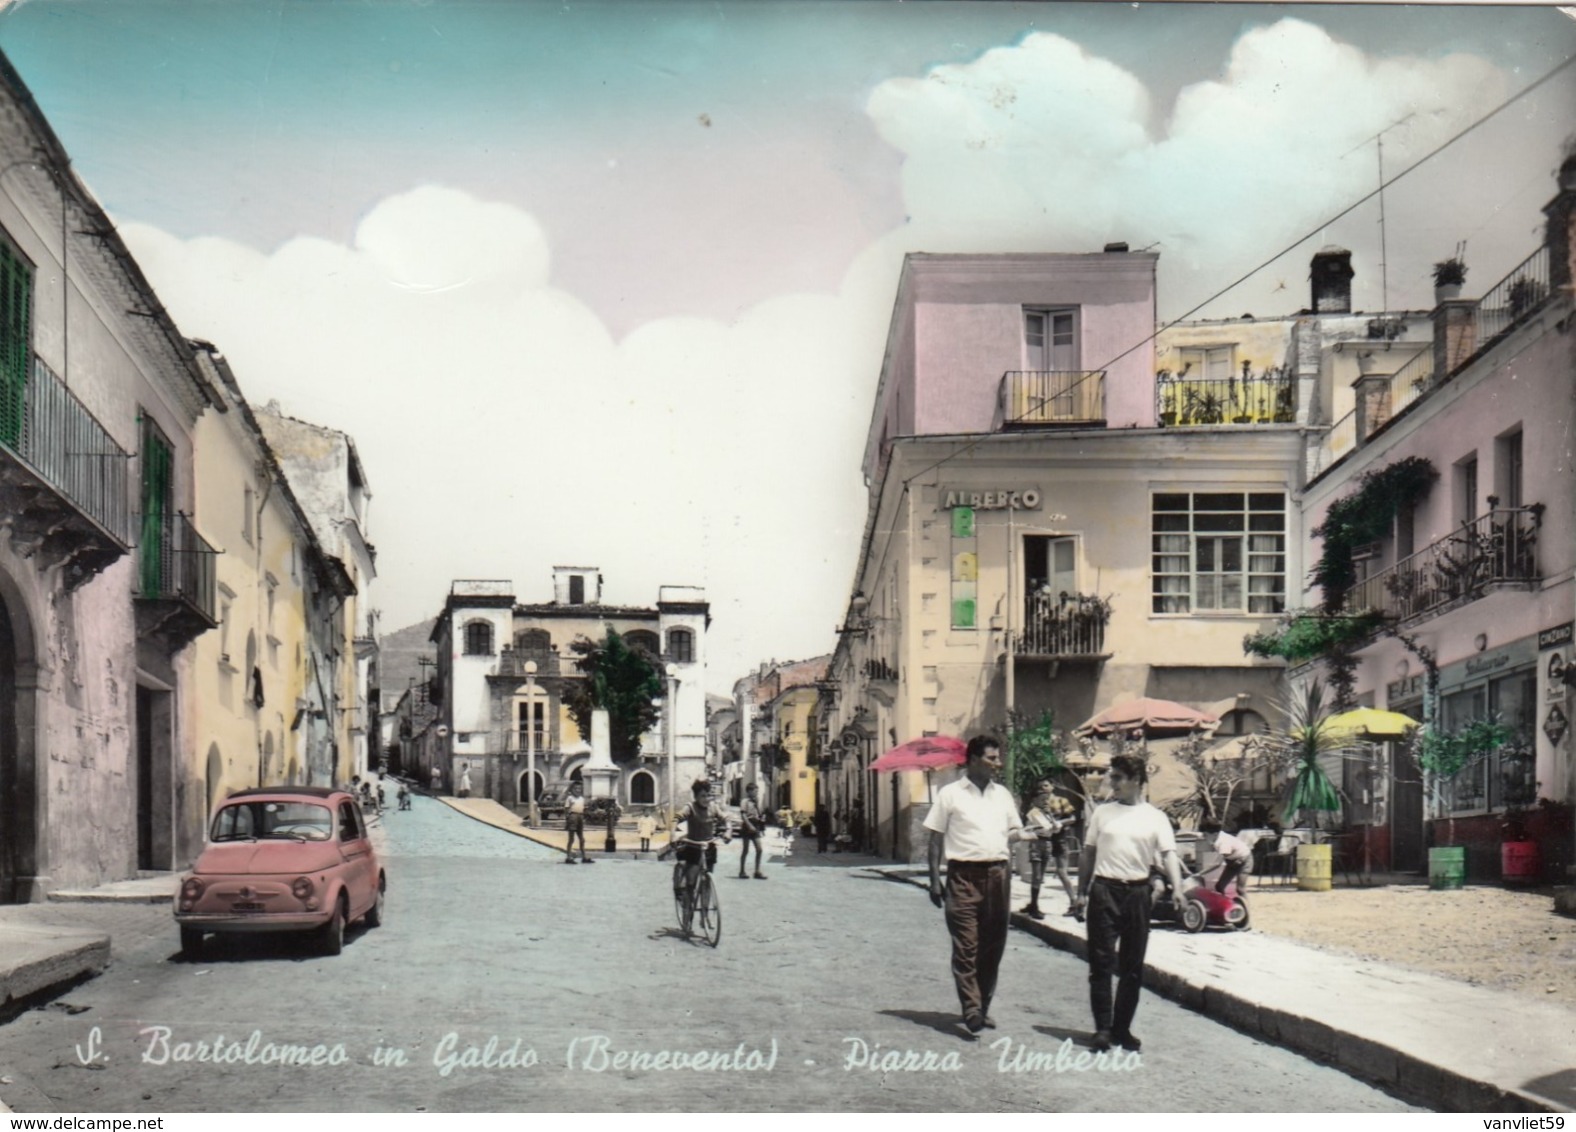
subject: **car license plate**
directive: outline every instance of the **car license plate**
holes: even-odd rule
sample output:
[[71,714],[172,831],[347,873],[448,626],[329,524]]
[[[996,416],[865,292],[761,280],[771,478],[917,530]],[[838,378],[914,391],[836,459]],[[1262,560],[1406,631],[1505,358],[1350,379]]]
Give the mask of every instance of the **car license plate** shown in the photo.
[[260,902],[237,902],[232,905],[232,909],[237,912],[260,912],[264,910],[264,905]]

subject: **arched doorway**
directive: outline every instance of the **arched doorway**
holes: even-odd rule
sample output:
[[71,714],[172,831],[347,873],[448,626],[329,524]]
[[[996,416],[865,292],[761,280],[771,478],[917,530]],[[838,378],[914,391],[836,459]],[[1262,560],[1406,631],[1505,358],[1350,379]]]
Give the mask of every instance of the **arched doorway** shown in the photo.
[[649,771],[639,770],[632,775],[629,781],[629,800],[632,805],[654,804],[656,799],[655,784],[655,778]]
[[[519,776],[517,783],[517,794],[522,805],[528,805],[532,802],[539,800],[545,788],[545,780],[541,771],[530,772],[522,771]],[[532,787],[528,795],[527,777],[532,778]]]
[[0,572],[0,903],[25,903],[33,899],[40,864],[39,851],[40,806],[38,795],[33,721],[37,718],[38,676],[30,621],[4,574]]

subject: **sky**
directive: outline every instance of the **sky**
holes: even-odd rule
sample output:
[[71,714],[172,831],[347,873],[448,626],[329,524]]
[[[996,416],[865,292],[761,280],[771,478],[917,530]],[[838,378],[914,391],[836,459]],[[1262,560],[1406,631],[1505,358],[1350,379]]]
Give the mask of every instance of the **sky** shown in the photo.
[[[454,578],[511,578],[520,601],[549,601],[553,564],[601,566],[609,603],[650,606],[661,584],[704,586],[712,606],[707,687],[722,692],[756,663],[829,653],[851,586],[868,497],[859,466],[902,257],[906,252],[1095,251],[1114,239],[1159,252],[1160,318],[1288,314],[1308,304],[1307,260],[1328,242],[1354,250],[1356,309],[1431,308],[1429,265],[1466,243],[1469,294],[1486,289],[1537,248],[1554,170],[1576,131],[1576,66],[1569,67],[1385,190],[1384,271],[1377,200],[1335,219],[1378,186],[1380,134],[1386,176],[1396,175],[1576,54],[1576,21],[1556,8],[724,0],[709,3],[258,0],[16,0],[0,9],[0,42],[183,332],[219,346],[251,400],[352,434],[370,479],[379,575],[369,598],[389,631],[437,613]],[[1283,256],[1210,303],[1216,293],[1282,251]]]

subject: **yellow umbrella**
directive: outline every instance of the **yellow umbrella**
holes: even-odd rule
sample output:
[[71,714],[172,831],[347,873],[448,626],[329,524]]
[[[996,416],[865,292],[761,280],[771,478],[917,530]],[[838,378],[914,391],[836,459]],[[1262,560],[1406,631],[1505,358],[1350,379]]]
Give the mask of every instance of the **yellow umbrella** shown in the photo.
[[1351,710],[1330,717],[1325,723],[1323,731],[1333,737],[1381,740],[1405,738],[1420,725],[1417,721],[1400,713],[1365,707]]

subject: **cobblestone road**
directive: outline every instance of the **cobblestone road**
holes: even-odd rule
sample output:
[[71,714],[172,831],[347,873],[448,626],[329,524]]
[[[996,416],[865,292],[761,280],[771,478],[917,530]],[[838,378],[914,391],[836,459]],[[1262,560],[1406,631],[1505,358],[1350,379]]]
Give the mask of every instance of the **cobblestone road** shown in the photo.
[[[1117,1111],[1147,1110],[1394,1111],[1405,1106],[1334,1071],[1253,1040],[1146,994],[1139,1016],[1144,1055],[1123,1071],[1077,1069],[1077,1047],[1088,1031],[1084,964],[1014,932],[994,1012],[1002,1028],[970,1042],[957,1030],[944,924],[921,890],[818,860],[771,863],[768,882],[732,878],[737,858],[726,850],[719,878],[726,933],[718,950],[681,939],[674,927],[668,867],[629,859],[566,867],[556,852],[482,825],[422,796],[411,812],[386,815],[381,829],[390,883],[385,926],[351,933],[342,956],[323,959],[298,940],[253,940],[211,947],[200,963],[181,960],[168,906],[53,906],[40,912],[55,922],[99,924],[114,933],[116,961],[107,973],[0,1029],[0,1071],[14,1080],[5,1097],[18,1111],[529,1110],[701,1109]],[[323,1064],[287,1068],[257,1063],[268,1044],[323,1048]],[[665,1052],[706,1053],[707,1071],[657,1067]]]

